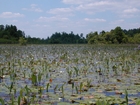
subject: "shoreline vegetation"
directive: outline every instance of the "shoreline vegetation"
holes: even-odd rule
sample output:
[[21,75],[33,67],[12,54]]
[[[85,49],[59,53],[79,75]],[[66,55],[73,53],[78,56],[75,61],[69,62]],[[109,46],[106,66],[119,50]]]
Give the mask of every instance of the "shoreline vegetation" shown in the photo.
[[18,30],[16,26],[12,25],[0,25],[0,44],[19,44],[23,45],[30,44],[140,44],[140,28],[128,29],[130,30],[123,29],[119,26],[118,25],[115,29],[111,29],[111,30],[106,32],[104,30],[100,32],[95,31],[87,33],[85,37],[84,37],[83,33],[78,34],[74,34],[72,30],[70,33],[62,32],[56,32],[51,35],[51,36],[44,38],[40,39],[42,38],[31,37],[30,35],[26,35],[24,31],[20,30]]

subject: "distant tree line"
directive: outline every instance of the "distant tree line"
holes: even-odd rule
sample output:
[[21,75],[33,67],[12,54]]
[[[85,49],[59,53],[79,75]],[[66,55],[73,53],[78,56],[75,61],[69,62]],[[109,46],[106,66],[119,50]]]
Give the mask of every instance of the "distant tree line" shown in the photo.
[[43,39],[33,37],[33,38],[29,36],[25,37],[27,38],[27,42],[30,44],[83,44],[88,42],[86,40],[82,33],[80,35],[76,34],[72,33],[74,32],[68,33],[64,32],[60,33],[61,32],[56,32],[50,37],[45,38],[47,39],[41,38]]
[[5,25],[0,25],[0,44],[15,44],[19,43],[21,44],[25,44],[25,42],[28,44],[76,44],[76,43],[78,44],[87,43],[85,37],[84,38],[82,32],[79,36],[79,34],[74,34],[73,32],[69,33],[64,32],[60,33],[59,31],[59,33],[57,32],[51,35],[53,36],[49,37],[45,38],[47,39],[42,38],[41,40],[41,38],[31,37],[30,35],[26,35],[26,37],[24,31],[18,30],[16,26],[12,25],[8,25],[4,26]]
[[90,32],[90,33],[86,35],[86,38],[89,44],[97,44],[99,43],[102,44],[100,43],[105,44],[124,44],[122,43],[127,44],[127,43],[132,44],[140,44],[140,28],[134,29],[128,29],[130,30],[123,29],[125,30],[121,29],[122,28],[118,26],[114,29],[113,29],[109,32],[101,31],[99,34],[96,30],[95,32]]
[[40,38],[32,37],[29,35],[25,35],[24,31],[18,30],[16,26],[12,25],[0,25],[0,44],[18,44],[16,43],[25,44],[23,45],[28,44],[86,44],[84,43],[93,44],[122,44],[124,43],[137,44],[135,43],[140,44],[140,28],[134,29],[125,30],[127,29],[122,29],[119,26],[114,29],[110,30],[111,31],[105,32],[104,30],[99,33],[97,31],[88,33],[85,38],[81,32],[80,36],[79,34],[75,34],[71,31],[70,33],[62,32],[56,32],[49,37],[45,38]]
[[79,44],[86,43],[86,39],[84,38],[82,32],[80,35],[76,34],[72,33],[74,32],[68,33],[64,32],[60,33],[57,32],[53,34],[52,35],[48,40],[48,42],[54,44],[52,43],[59,44],[76,44],[81,43]]
[[21,37],[25,37],[25,35],[24,31],[18,30],[16,26],[12,25],[8,25],[4,26],[5,25],[0,25],[0,44],[11,44],[12,43],[13,44],[18,43],[19,38]]

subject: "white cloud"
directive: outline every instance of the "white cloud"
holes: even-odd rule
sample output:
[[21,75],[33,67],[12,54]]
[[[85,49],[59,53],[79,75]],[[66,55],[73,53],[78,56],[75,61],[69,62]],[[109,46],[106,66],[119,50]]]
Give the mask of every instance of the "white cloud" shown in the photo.
[[53,9],[52,8],[49,12],[48,10],[48,13],[55,14],[65,13],[69,13],[73,11],[71,8],[57,8]]
[[63,3],[68,4],[79,4],[86,3],[90,1],[94,1],[92,0],[62,0]]
[[64,17],[59,17],[55,16],[51,17],[41,17],[43,16],[39,17],[40,18],[36,21],[39,22],[46,22],[59,21],[60,22],[70,20],[68,18]]
[[40,27],[44,28],[48,27],[47,28],[51,26],[44,24],[34,24],[30,27],[33,27],[40,28]]
[[85,18],[84,20],[88,22],[106,22],[106,20],[105,19],[101,19],[97,18],[95,19]]
[[4,12],[0,14],[0,17],[3,18],[13,18],[24,17],[24,15],[19,13],[6,12]]
[[12,20],[12,22],[18,22],[18,20]]
[[132,8],[130,9],[126,9],[122,12],[127,13],[129,14],[130,13],[135,13],[140,12],[140,10],[136,8]]
[[133,18],[139,16],[139,14],[140,10],[136,8],[128,8],[124,9],[121,13],[120,11],[120,16],[124,18]]
[[70,4],[76,4],[80,6],[81,5],[85,6],[86,7],[91,6],[89,7],[93,6],[96,6],[109,5],[115,2],[111,1],[111,0],[102,1],[104,0],[101,1],[95,0],[62,0],[63,3]]
[[115,20],[109,23],[109,24],[116,25],[117,26],[118,24],[118,26],[124,22],[124,20],[122,19],[118,19],[120,20]]
[[78,7],[76,7],[77,10],[82,11],[84,10],[85,11],[88,13],[89,12],[96,12],[108,10],[113,8],[110,8],[115,5],[115,2],[105,1],[95,1],[97,2],[92,2],[80,4]]
[[43,12],[43,10],[38,7],[37,6],[36,4],[32,4],[31,3],[30,8],[22,8],[22,10],[32,11],[37,12]]
[[123,18],[125,16],[125,14],[129,14],[129,13],[133,14],[140,11],[138,10],[140,9],[136,9],[140,7],[140,1],[138,0],[128,1],[130,0],[99,0],[101,1],[97,0],[62,0],[63,3],[73,5],[75,4],[77,6],[74,6],[75,10],[78,11],[89,14],[95,14],[99,12],[101,12],[108,11],[106,10],[113,12],[111,13],[116,13],[118,15],[122,15]]
[[101,6],[108,5],[112,5],[113,3],[112,2],[104,1],[97,1],[99,2],[90,3],[86,6],[91,6],[89,7],[94,6]]
[[38,6],[36,5],[38,4],[32,4],[29,6],[34,7]]

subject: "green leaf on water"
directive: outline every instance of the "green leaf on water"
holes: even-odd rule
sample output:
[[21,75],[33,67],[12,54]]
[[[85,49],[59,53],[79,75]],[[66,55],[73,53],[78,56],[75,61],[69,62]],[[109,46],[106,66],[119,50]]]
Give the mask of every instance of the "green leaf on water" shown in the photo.
[[78,72],[79,70],[75,67],[74,66],[75,73],[76,71],[76,76],[78,76]]
[[58,84],[57,84],[54,89],[54,91],[56,91],[58,87]]
[[61,102],[56,105],[72,105],[69,103],[65,102]]
[[23,95],[23,90],[21,88],[20,93],[20,97],[24,96]]
[[14,105],[14,95],[12,95],[12,105]]
[[75,90],[76,88],[76,92],[78,95],[78,87],[76,85]]
[[43,74],[39,72],[38,77],[38,81],[41,82],[42,75]]
[[96,105],[102,105],[102,103],[99,99],[96,103]]
[[74,87],[74,82],[72,82],[72,90]]
[[33,73],[31,77],[32,83],[35,85],[37,82],[37,76]]
[[136,101],[136,105],[140,105],[140,99]]
[[47,83],[46,91],[48,92],[48,90],[50,83]]
[[20,100],[21,100],[19,95],[18,100],[18,105],[20,105]]
[[0,103],[3,105],[5,105],[4,100],[5,99],[0,98]]
[[27,94],[29,94],[31,91],[31,89],[27,87],[27,86],[26,84],[25,89]]
[[81,93],[83,85],[83,82],[81,82],[80,85],[80,93]]
[[10,88],[10,94],[11,92],[13,87],[13,83],[12,81]]

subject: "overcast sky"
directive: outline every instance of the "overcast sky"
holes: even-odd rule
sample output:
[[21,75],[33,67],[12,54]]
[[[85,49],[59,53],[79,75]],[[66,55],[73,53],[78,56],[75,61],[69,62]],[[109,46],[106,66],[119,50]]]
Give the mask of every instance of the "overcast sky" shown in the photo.
[[102,30],[109,31],[117,26],[121,26],[122,29],[128,29],[139,28],[140,26],[140,0],[0,0],[0,24],[7,25],[5,24],[12,25],[16,25],[18,29],[24,31],[26,35],[30,35],[31,37],[35,37],[46,38],[56,32],[65,32],[70,33],[72,30],[75,34],[79,33],[77,34],[83,33],[85,37],[89,32],[93,32],[96,31],[101,32]]

